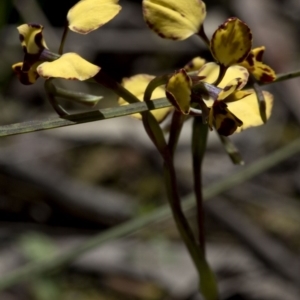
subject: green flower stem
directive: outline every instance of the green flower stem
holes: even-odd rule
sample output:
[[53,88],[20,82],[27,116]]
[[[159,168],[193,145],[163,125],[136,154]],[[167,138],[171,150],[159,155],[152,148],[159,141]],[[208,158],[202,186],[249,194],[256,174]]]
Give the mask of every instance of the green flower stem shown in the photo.
[[203,295],[206,300],[217,300],[219,299],[217,287],[215,277],[205,259],[204,254],[197,244],[195,238],[191,229],[185,217],[181,206],[181,202],[179,197],[176,177],[176,173],[171,155],[169,157],[165,157],[164,166],[164,176],[165,182],[167,189],[167,193],[173,217],[175,221],[178,230],[189,252],[197,270],[199,275],[199,290]]
[[204,295],[207,295],[205,299],[218,299],[218,291],[216,279],[213,273],[210,269],[205,257],[205,238],[204,215],[203,201],[202,182],[202,164],[206,149],[207,140],[208,134],[208,125],[203,123],[202,117],[195,117],[193,122],[192,139],[192,147],[193,169],[194,188],[196,199],[197,216],[198,230],[198,239],[199,245],[201,249],[202,258],[201,289]]
[[210,41],[205,32],[204,28],[204,24],[203,23],[197,35],[200,37],[210,50]]
[[207,140],[208,134],[208,125],[203,123],[202,117],[194,117],[192,135],[192,149],[193,169],[194,189],[196,198],[197,208],[197,214],[199,243],[202,250],[204,257],[205,255],[205,239],[204,216],[203,202],[202,187],[202,164],[206,149]]
[[[151,213],[120,224],[88,239],[80,245],[62,254],[50,257],[44,260],[36,262],[32,262],[18,269],[7,274],[0,279],[0,290],[12,287],[17,284],[59,269],[69,264],[82,255],[112,240],[133,234],[152,224],[164,221],[172,217],[169,205],[164,205]],[[300,152],[300,137],[288,145],[281,148],[263,158],[259,159],[255,162],[246,166],[239,171],[209,186],[203,190],[204,199],[207,200],[223,193],[235,186],[239,185],[256,176],[266,171]],[[184,213],[195,209],[195,199],[193,194],[185,198],[182,205]]]
[[[173,152],[176,146],[175,140],[177,142],[181,128],[181,125],[172,128],[178,133],[175,134],[173,148],[169,149],[164,137],[163,132],[157,121],[151,113],[152,112],[142,112],[142,119],[146,132],[154,144],[164,160],[164,178],[169,202],[175,223],[182,239],[184,242],[191,256],[199,275],[199,289],[207,300],[218,300],[218,293],[213,272],[210,269],[201,250],[198,246],[191,228],[183,212],[178,191],[176,175],[173,158]],[[183,119],[180,118],[179,120],[183,123]]]
[[[214,275],[211,271],[201,251],[197,245],[192,231],[183,213],[177,187],[176,172],[174,166],[173,157],[167,145],[161,128],[151,112],[147,111],[142,113],[142,119],[146,132],[160,153],[164,160],[164,175],[167,193],[173,216],[178,230],[189,252],[198,271],[200,280],[199,284],[199,288],[205,297],[206,300],[218,300],[218,294]],[[119,96],[123,98],[130,103],[141,102],[127,90],[104,73],[101,70],[94,78],[97,82],[114,91]],[[150,100],[153,89],[160,85],[161,85],[161,78],[156,78],[150,86],[148,90],[149,91],[148,95]],[[144,101],[150,104],[154,101]],[[163,82],[167,80],[167,78],[163,78]]]
[[66,21],[65,24],[63,33],[60,45],[58,52],[59,55],[62,55],[63,54],[63,50],[65,43],[69,30],[68,26],[68,24],[69,26],[68,21]]
[[162,130],[154,116],[153,116],[151,112],[143,112],[142,115],[142,119],[145,130],[151,140],[154,144],[161,155],[163,157],[167,156],[168,151],[167,144]]
[[168,81],[170,79],[171,75],[167,74],[167,75],[158,76],[152,79],[147,86],[145,91],[144,94],[144,101],[148,101],[151,100],[152,94],[154,90],[158,87],[162,85],[165,85]]
[[176,110],[174,110],[171,123],[169,139],[168,143],[168,147],[170,152],[171,157],[173,158],[175,153],[181,131],[184,123],[188,116],[184,115]]

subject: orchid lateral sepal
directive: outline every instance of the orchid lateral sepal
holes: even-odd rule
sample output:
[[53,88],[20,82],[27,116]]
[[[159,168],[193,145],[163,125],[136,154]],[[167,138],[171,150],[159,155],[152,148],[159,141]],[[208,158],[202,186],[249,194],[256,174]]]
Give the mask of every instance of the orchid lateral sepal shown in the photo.
[[54,80],[52,79],[50,79],[45,81],[44,86],[46,93],[48,99],[53,108],[60,117],[64,117],[70,115],[57,101],[55,97],[54,91],[55,89],[52,81]]
[[75,102],[82,104],[86,106],[93,107],[102,99],[103,99],[103,96],[100,96],[88,94],[85,93],[68,90],[58,87],[53,84],[52,84],[51,88],[51,92],[57,97],[58,97]]
[[217,132],[217,133],[224,148],[231,160],[233,164],[239,165],[243,165],[245,164],[243,159],[239,151],[229,138],[225,136],[221,135]]

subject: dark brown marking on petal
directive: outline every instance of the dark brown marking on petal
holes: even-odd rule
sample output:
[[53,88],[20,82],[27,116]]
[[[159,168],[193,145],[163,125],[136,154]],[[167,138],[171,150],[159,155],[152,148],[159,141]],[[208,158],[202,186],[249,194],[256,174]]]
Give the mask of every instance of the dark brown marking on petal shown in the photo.
[[227,136],[231,135],[236,131],[238,126],[236,124],[233,120],[229,118],[225,118],[222,122],[219,128],[217,128],[217,130],[220,135]]
[[[89,30],[83,30],[80,28],[73,26],[72,29],[76,32],[81,33],[79,34],[84,34],[84,35],[89,33],[95,30],[95,28],[93,28]],[[99,26],[97,28],[102,26],[104,24],[99,24]]]
[[40,50],[41,52],[44,48],[43,41],[43,37],[42,32],[40,32],[36,34],[34,40],[36,44]]
[[273,82],[275,79],[275,77],[269,74],[263,73],[261,77],[259,79],[260,82],[268,83],[269,82]]
[[21,43],[25,40],[25,38],[23,34],[19,34],[19,39]]
[[243,82],[242,78],[237,78],[238,81],[236,89],[240,89],[239,88],[243,83]]
[[175,41],[179,39],[177,36],[173,35],[168,36],[168,37],[166,36],[162,33],[151,23],[147,20],[145,20],[146,23],[149,28],[162,38],[166,39],[170,39]]
[[39,77],[38,74],[34,74],[32,78],[30,78],[30,76],[28,72],[24,72],[21,70],[21,66],[18,66],[13,69],[13,70],[16,74],[20,82],[25,85],[30,85],[34,83],[38,78]]
[[157,31],[157,30],[153,30],[162,38],[166,38],[166,36],[162,33]]
[[223,90],[226,91],[230,90],[232,86],[233,85],[228,85],[226,86],[225,86]]
[[23,46],[22,47],[23,51],[26,56],[27,53],[27,49],[25,45]]
[[43,26],[39,24],[35,23],[29,23],[28,25],[33,28],[39,29],[43,29]]
[[190,61],[187,65],[188,70],[189,69],[193,69],[194,68],[194,64],[193,61]]
[[227,106],[225,102],[216,100],[215,102],[214,100],[213,109],[214,115],[220,114],[223,115],[227,115]]
[[262,62],[263,56],[265,50],[263,49],[261,49],[256,55],[256,60],[260,62]]
[[22,70],[24,72],[28,72],[30,70],[31,64],[27,61],[24,60]]
[[180,107],[173,94],[168,91],[166,91],[166,97],[169,101],[175,108],[177,110],[180,112],[182,112]]
[[251,67],[255,66],[254,65],[254,56],[251,52],[247,57],[246,60]]

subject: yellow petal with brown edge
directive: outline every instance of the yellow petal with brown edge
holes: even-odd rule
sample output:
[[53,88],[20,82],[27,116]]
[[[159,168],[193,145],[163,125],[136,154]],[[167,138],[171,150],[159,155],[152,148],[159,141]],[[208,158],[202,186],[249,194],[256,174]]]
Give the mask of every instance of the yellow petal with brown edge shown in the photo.
[[227,84],[222,90],[219,94],[217,100],[223,100],[225,99],[233,93],[238,89],[241,83],[241,82],[240,78],[236,78],[227,83]]
[[17,27],[18,33],[19,31],[19,36],[24,52],[30,54],[37,54],[41,52],[44,48],[47,48],[46,44],[44,40],[42,30],[43,32],[43,26],[38,24],[24,24]]
[[144,18],[149,27],[160,36],[167,39],[178,40],[183,40],[196,33],[198,33],[206,16],[206,7],[204,2],[200,0],[178,0],[174,1],[166,0],[143,0],[143,12]]
[[[253,90],[247,90],[252,93],[239,101],[227,103],[228,109],[240,119],[242,120],[243,124],[240,128],[238,128],[236,132],[238,132],[248,128],[263,125],[263,122],[260,115],[257,97]],[[264,96],[266,104],[266,114],[268,120],[270,118],[273,105],[273,95],[266,91],[263,91]]]
[[[226,71],[225,75],[221,81],[218,85],[219,88],[224,88],[228,83],[237,78],[240,78],[240,85],[238,86],[238,90],[242,89],[247,83],[249,76],[247,69],[243,67],[238,65],[233,65],[235,66],[230,66]],[[198,76],[201,76],[206,77],[202,80],[205,82],[212,84],[217,80],[220,70],[220,66],[213,62],[212,62],[205,64],[199,71]]]
[[219,26],[219,27],[215,32],[212,37],[210,46],[212,54],[217,61],[224,66],[228,67],[234,64],[241,63],[249,54],[251,50],[252,46],[252,34],[249,27],[245,23],[240,20],[236,18],[229,18],[226,22]]
[[86,34],[92,31],[97,29],[108,22],[112,19],[118,14],[121,9],[121,6],[117,4],[119,0],[81,0],[70,9],[67,15],[67,19],[69,24],[69,29],[77,33],[82,34]]
[[58,59],[52,62],[45,62],[38,66],[37,71],[40,76],[46,78],[62,78],[70,80],[78,80],[83,81],[93,77],[100,71],[100,67],[92,64],[81,57],[75,53],[65,53]]
[[36,70],[36,67],[41,63],[39,62],[35,63],[29,70],[30,71],[26,72],[22,71],[23,66],[23,62],[20,62],[13,65],[12,68],[14,72],[17,76],[20,82],[25,85],[30,85],[34,83],[35,83],[39,76],[39,75]]
[[[150,75],[144,74],[139,74],[128,78],[124,78],[122,82],[122,85],[133,94],[141,101],[143,101],[144,93],[145,90],[150,81],[155,77]],[[171,110],[172,108],[170,107],[166,107],[168,108],[163,108],[151,111],[155,118],[158,122],[162,122]],[[155,89],[152,94],[152,100],[153,100],[166,97],[165,96],[165,92],[164,88],[161,86]],[[118,103],[121,105],[128,105],[128,101],[127,103],[123,98],[119,98]],[[141,114],[137,113],[135,114],[130,115],[138,119],[141,119]]]
[[248,69],[248,70],[259,82],[266,83],[274,81],[276,79],[276,75],[274,70],[269,66],[263,63],[262,60],[265,49],[265,48],[266,47],[263,46],[252,49],[250,53],[245,60],[241,63],[239,64],[241,65]]
[[201,69],[205,63],[206,61],[205,59],[199,56],[194,58],[184,66],[184,68],[186,71],[187,72],[191,72],[196,71]]
[[179,111],[184,114],[188,114],[190,110],[191,92],[192,82],[190,78],[184,69],[181,69],[175,73],[169,80],[166,86],[166,95],[168,99],[174,106]]

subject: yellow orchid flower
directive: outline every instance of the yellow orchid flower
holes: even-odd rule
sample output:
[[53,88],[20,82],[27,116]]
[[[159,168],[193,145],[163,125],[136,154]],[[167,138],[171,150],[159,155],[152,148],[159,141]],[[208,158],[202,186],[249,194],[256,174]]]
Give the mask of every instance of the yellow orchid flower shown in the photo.
[[252,49],[250,53],[244,61],[240,63],[240,65],[245,67],[255,78],[258,81],[262,83],[268,83],[273,81],[276,79],[276,75],[274,70],[269,66],[263,63],[262,60],[265,49],[265,48],[266,47],[263,46]]
[[[241,90],[247,82],[248,78],[248,71],[242,66],[235,65],[228,68],[222,80],[218,85],[222,90],[216,99],[211,99],[204,102],[210,110],[208,119],[208,123],[211,128],[214,127],[222,135],[227,136],[232,134],[235,132],[239,132],[250,127],[258,126],[264,124],[260,116],[259,107],[257,101],[257,96],[253,90]],[[197,76],[205,76],[204,82],[213,83],[218,77],[220,66],[215,63],[208,63],[201,68]],[[266,104],[266,113],[267,119],[270,117],[273,103],[273,97],[270,93],[263,91]]]
[[186,39],[192,35],[199,33],[206,15],[206,7],[204,2],[200,0],[178,0],[174,1],[166,0],[143,0],[143,12],[144,18],[149,27],[160,36],[167,39],[178,40],[182,40]]
[[[143,101],[144,93],[145,90],[150,81],[155,77],[150,75],[144,74],[139,74],[128,78],[124,78],[122,82],[122,85],[133,94],[141,101]],[[167,108],[163,108],[152,111],[152,113],[158,122],[162,122],[166,117],[172,109],[171,107],[165,107]],[[153,100],[166,97],[165,96],[165,89],[161,86],[155,89],[152,94],[152,100]],[[121,105],[128,105],[128,101],[127,103],[123,98],[119,98],[118,103]],[[138,119],[141,119],[141,115],[138,113],[134,114],[130,115]]]
[[72,80],[79,80],[81,81],[86,80],[96,75],[100,71],[100,67],[92,64],[85,60],[75,53],[67,53],[61,56],[52,53],[47,47],[43,37],[43,26],[38,24],[23,24],[17,28],[19,32],[20,40],[25,54],[23,62],[16,63],[12,66],[13,70],[17,75],[21,83],[26,84],[33,84],[39,76],[46,78],[54,77],[55,78],[62,78]]
[[[206,63],[199,71],[196,79],[189,77],[185,70],[181,69],[171,76],[166,86],[166,95],[168,99],[178,111],[184,114],[196,113],[192,107],[193,103],[199,104],[202,111],[202,117],[207,121],[210,128],[214,128],[222,135],[227,136],[250,127],[262,125],[263,122],[260,116],[259,107],[257,101],[257,96],[253,90],[242,90],[248,80],[249,74],[246,68],[236,65],[229,67],[226,72],[225,75],[215,89],[213,85],[219,75],[220,69],[220,65],[213,63]],[[273,100],[273,96],[269,93],[264,91],[263,93],[266,101],[266,112],[267,118],[270,118]],[[210,86],[210,91],[204,92],[200,92],[200,99],[198,92],[192,88],[199,84],[207,84],[206,87]]]
[[97,29],[105,24],[115,17],[119,12],[121,10],[121,6],[117,4],[119,0],[81,0],[70,9],[67,15],[68,25],[69,29],[77,33],[82,34],[86,34],[92,31]]

